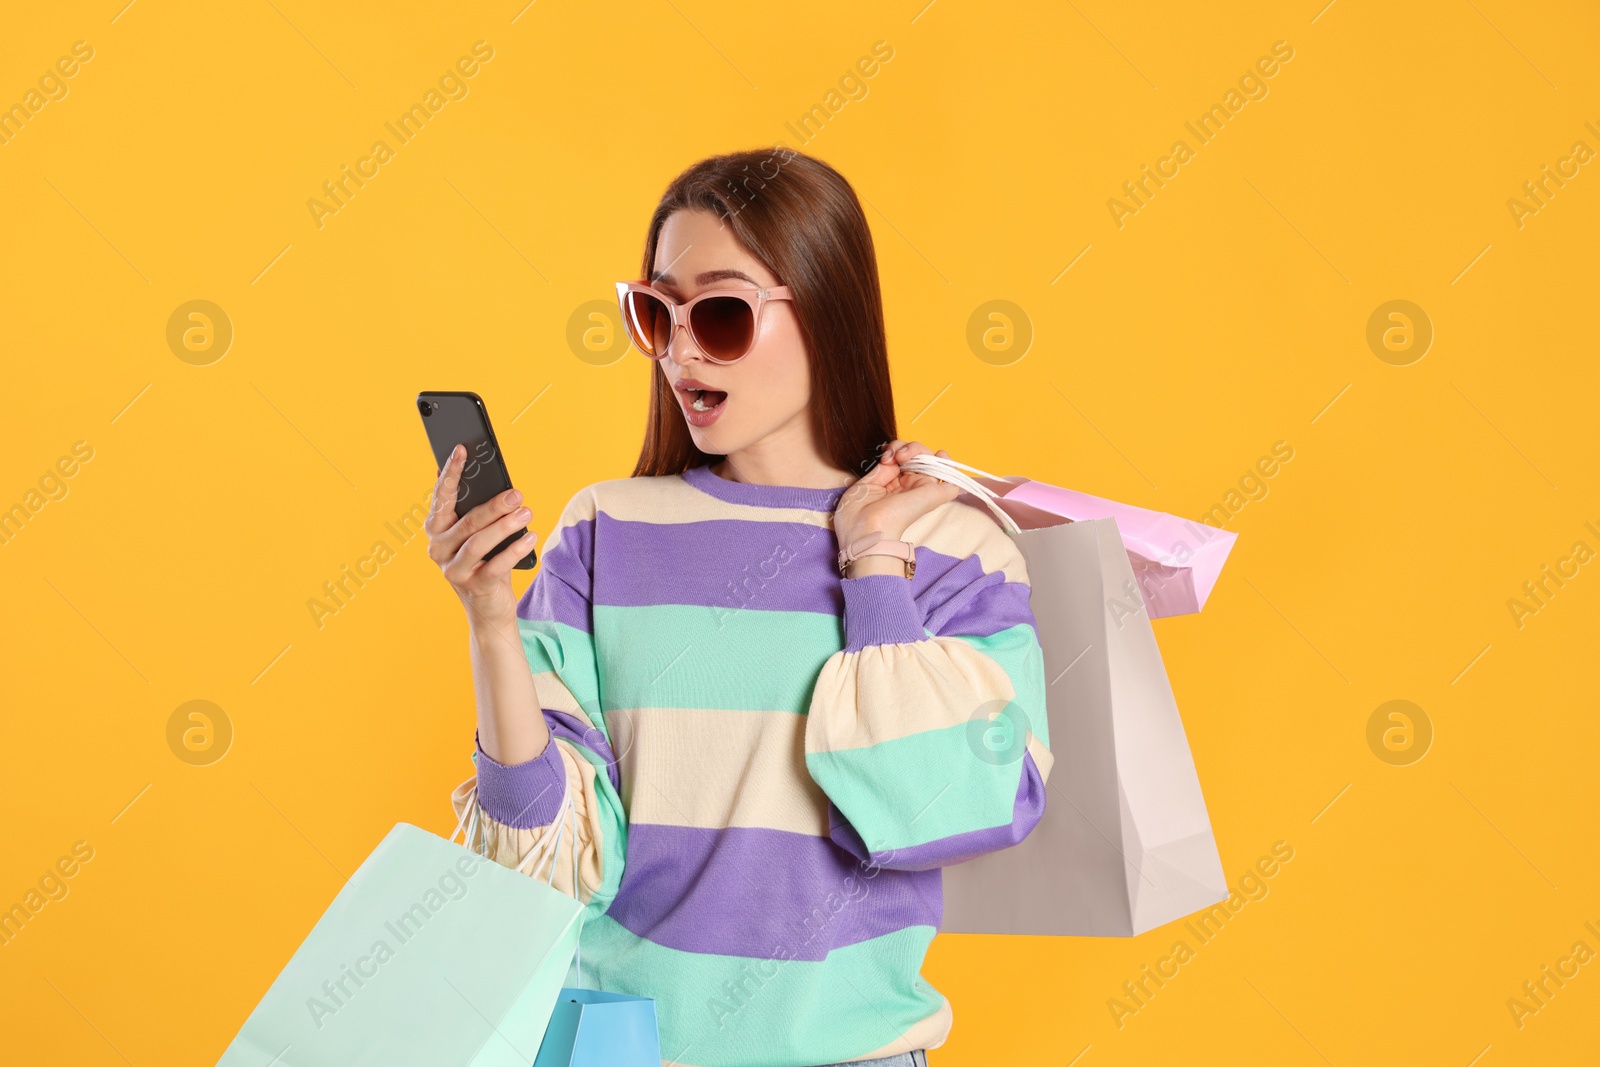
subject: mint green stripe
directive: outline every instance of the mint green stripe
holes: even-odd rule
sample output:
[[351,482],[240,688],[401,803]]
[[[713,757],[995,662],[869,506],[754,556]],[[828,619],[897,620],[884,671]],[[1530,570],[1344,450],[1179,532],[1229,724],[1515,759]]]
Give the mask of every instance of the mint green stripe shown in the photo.
[[586,921],[580,940],[581,975],[575,966],[568,976],[569,986],[591,985],[601,975],[606,991],[655,998],[663,1060],[688,1065],[737,1065],[759,1067],[854,1060],[888,1044],[916,1022],[940,1010],[944,998],[917,975],[936,929],[920,925],[833,950],[824,961],[784,959],[798,951],[798,945],[776,944],[765,959],[684,952],[641,939],[606,915]]
[[1009,714],[1026,716],[1026,724],[1045,747],[1049,748],[1049,726],[1046,708],[1047,681],[1045,677],[1042,649],[1033,626],[1023,623],[984,637],[952,635],[953,639],[965,642],[996,661],[1006,672],[1012,682],[1015,692]]
[[808,753],[805,761],[812,777],[857,830],[868,848],[875,852],[907,848],[970,831],[1011,824],[1023,764],[1020,744],[1007,762],[998,762],[983,745],[983,732],[987,724],[980,720],[893,739],[862,748]]
[[519,619],[518,624],[528,662],[533,673],[554,670],[591,719],[603,728],[600,718],[599,686],[596,672],[595,645],[591,635],[568,625],[551,620],[535,620]]
[[844,645],[839,618],[814,612],[738,610],[686,605],[636,606],[594,606],[593,622],[608,708],[662,707],[806,713],[821,666]]
[[[595,767],[596,779],[595,783],[602,813],[601,886],[594,893],[586,907],[585,919],[605,911],[610,905],[620,888],[620,881],[625,873],[626,819],[620,799],[612,788],[607,771],[600,763],[599,757],[583,748],[585,755]],[[570,863],[570,851],[567,856]]]

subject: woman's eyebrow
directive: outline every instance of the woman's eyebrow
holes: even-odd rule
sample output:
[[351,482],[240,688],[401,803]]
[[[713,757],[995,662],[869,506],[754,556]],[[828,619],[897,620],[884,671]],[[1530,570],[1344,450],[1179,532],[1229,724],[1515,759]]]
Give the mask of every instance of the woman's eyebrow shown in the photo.
[[[718,269],[700,273],[695,278],[696,285],[704,286],[716,281],[731,279],[744,280],[757,287],[762,284],[743,271],[732,269]],[[657,282],[677,288],[677,283],[669,273],[655,273],[652,278],[652,282]]]

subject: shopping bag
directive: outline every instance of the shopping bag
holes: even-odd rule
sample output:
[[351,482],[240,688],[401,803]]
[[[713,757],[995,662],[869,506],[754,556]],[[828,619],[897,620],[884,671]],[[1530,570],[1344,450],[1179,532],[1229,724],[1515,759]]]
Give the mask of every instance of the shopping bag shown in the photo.
[[1046,678],[1046,709],[1026,714],[1046,713],[1053,763],[1043,817],[1022,843],[943,869],[944,929],[950,932],[1131,936],[1215,904],[1229,895],[1195,766],[1144,603],[1134,590],[1132,567],[1115,517],[1073,521],[999,494],[996,486],[1009,482],[955,462],[924,454],[902,466],[961,486],[989,508],[1014,539],[1025,559]]
[[565,988],[560,991],[541,1047],[532,1067],[660,1067],[659,1034],[653,999],[587,989]]
[[989,487],[1003,499],[1076,521],[1114,517],[1121,540],[1128,553],[1134,579],[1151,619],[1198,612],[1203,607],[1236,540],[1238,534],[1176,516],[1022,478],[997,479],[987,475]]
[[548,853],[552,870],[570,797],[557,821],[514,870],[482,856],[475,809],[464,847],[407,823],[397,824],[347,881],[217,1062],[220,1067],[526,1067],[536,1055],[578,943],[583,905],[534,875]]

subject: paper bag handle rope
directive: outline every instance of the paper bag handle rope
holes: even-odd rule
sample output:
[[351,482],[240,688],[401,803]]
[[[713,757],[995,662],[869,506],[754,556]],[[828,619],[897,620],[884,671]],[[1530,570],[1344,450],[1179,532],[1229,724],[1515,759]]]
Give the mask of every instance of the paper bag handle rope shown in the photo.
[[1021,533],[1020,525],[995,502],[1000,497],[997,493],[977,481],[963,470],[979,477],[999,480],[997,476],[958,461],[930,454],[919,454],[899,465],[905,470],[923,474],[953,484],[980,499],[1009,534]]
[[[570,793],[564,782],[563,796],[554,818],[519,860],[514,868],[537,878],[539,865],[548,857],[549,864],[547,882],[553,885],[553,868],[565,827],[561,821],[570,813],[573,821],[572,842],[576,843],[575,810]],[[449,838],[453,842],[465,829],[464,846],[478,855],[486,855],[486,844],[483,838],[484,830],[480,816],[481,808],[478,802],[478,785],[474,783],[466,799],[463,812]],[[574,895],[578,891],[576,847],[572,847],[574,867]]]
[[[554,867],[565,827],[562,822],[563,816],[570,816],[572,825],[569,849],[572,859],[572,883],[574,900],[578,899],[579,887],[579,871],[577,846],[576,813],[568,783],[564,778],[562,800],[554,818],[516,865],[516,869],[537,879],[539,861],[548,847],[549,853],[548,883],[553,887]],[[478,787],[475,781],[468,794],[464,810],[449,838],[453,842],[467,824],[463,845],[476,854],[485,855],[485,849],[480,847],[483,830],[478,801]],[[575,966],[581,982],[581,916],[580,935],[575,951]],[[526,870],[530,859],[534,860],[531,870]]]

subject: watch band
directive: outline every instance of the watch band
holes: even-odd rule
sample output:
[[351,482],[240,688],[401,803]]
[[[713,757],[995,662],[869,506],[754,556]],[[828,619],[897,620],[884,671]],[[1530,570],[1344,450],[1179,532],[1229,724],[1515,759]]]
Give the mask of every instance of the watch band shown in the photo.
[[914,578],[916,561],[914,545],[907,541],[884,539],[880,533],[876,539],[865,544],[858,543],[840,551],[837,560],[841,577],[848,577],[848,565],[855,560],[866,556],[877,555],[891,556],[905,561],[905,578],[910,579]]

